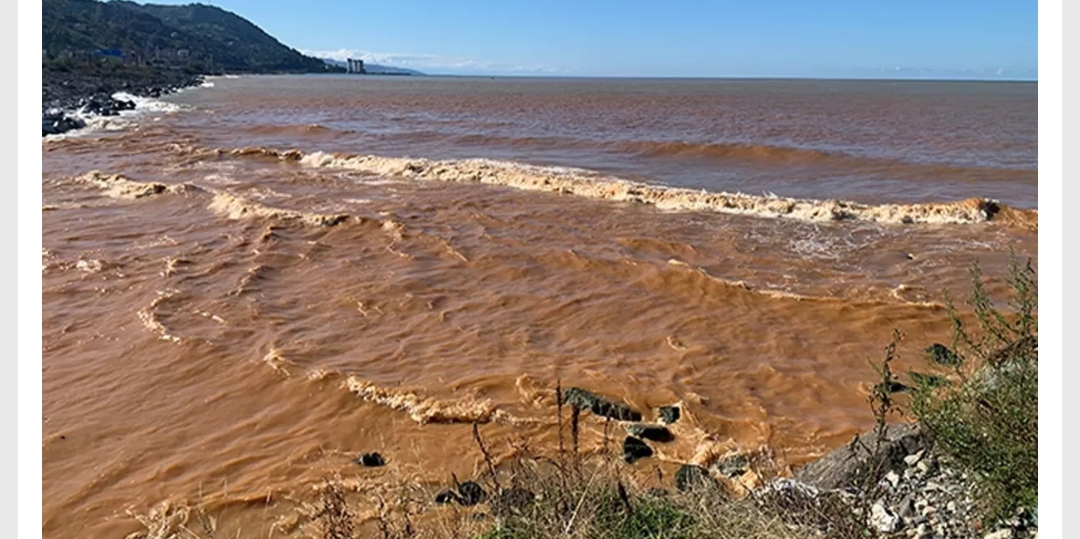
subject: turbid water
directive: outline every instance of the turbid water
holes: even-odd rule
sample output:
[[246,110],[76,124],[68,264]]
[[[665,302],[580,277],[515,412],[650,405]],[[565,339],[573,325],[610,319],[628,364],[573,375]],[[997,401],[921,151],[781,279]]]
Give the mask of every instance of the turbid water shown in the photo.
[[[1036,84],[926,82],[505,79],[299,76],[220,78],[78,135],[43,140],[43,531],[46,537],[125,537],[148,514],[182,517],[184,508],[202,506],[226,532],[255,537],[303,536],[304,515],[292,515],[327,475],[342,474],[364,493],[407,483],[436,486],[478,474],[484,465],[470,434],[475,421],[498,459],[524,440],[539,453],[557,447],[554,386],[581,386],[635,407],[653,420],[659,405],[682,404],[675,442],[659,446],[655,464],[706,463],[730,450],[768,447],[793,467],[842,444],[873,422],[866,401],[873,369],[895,328],[907,334],[901,349],[903,365],[919,365],[922,346],[950,338],[942,293],[965,296],[971,261],[979,260],[992,295],[1003,299],[1009,251],[1037,260],[1037,88]],[[366,450],[383,453],[388,466],[363,470],[350,460]],[[588,416],[584,449],[595,448],[603,423]]]

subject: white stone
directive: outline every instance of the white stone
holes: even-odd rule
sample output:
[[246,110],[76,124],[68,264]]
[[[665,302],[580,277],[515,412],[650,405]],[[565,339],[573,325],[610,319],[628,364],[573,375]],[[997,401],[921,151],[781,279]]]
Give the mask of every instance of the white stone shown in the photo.
[[885,480],[889,482],[893,487],[897,487],[900,481],[900,476],[894,471],[890,471],[884,476]]
[[1011,539],[1013,536],[1013,532],[1010,528],[1005,528],[986,535],[983,539]]
[[957,507],[955,502],[953,501],[949,501],[946,506],[946,508],[949,512],[954,513],[957,511]]
[[905,463],[910,466],[913,466],[920,462],[924,454],[924,450],[921,450],[916,453],[905,457],[904,458]]
[[872,527],[883,533],[891,533],[897,531],[900,525],[900,518],[892,513],[880,500],[872,506],[870,518]]

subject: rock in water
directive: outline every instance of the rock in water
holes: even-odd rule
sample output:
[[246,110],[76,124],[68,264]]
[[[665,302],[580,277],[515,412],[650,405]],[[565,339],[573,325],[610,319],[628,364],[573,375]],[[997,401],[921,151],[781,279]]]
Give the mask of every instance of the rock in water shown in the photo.
[[354,460],[354,463],[367,467],[376,467],[383,466],[385,462],[382,456],[376,452],[364,454]]
[[458,500],[461,505],[470,506],[478,504],[486,499],[486,494],[482,487],[477,483],[472,481],[467,481],[460,484],[458,488],[459,498]]
[[939,343],[935,343],[925,349],[925,352],[929,355],[931,360],[941,365],[952,366],[960,365],[962,360],[957,354],[944,345]]
[[587,390],[571,387],[564,392],[564,401],[577,409],[589,410],[596,415],[623,421],[640,421],[642,418],[641,414],[624,405],[613,402]]
[[650,440],[660,442],[670,442],[675,438],[668,429],[659,425],[649,425],[636,423],[627,426],[627,431],[632,435],[646,440]]
[[675,423],[681,417],[680,409],[675,406],[664,406],[659,408],[659,414],[662,421],[667,424]]
[[676,488],[681,492],[686,492],[701,488],[715,488],[719,487],[719,483],[711,476],[706,468],[700,466],[689,464],[684,465],[676,472],[675,479]]
[[623,447],[624,459],[628,464],[632,464],[638,460],[652,456],[653,452],[650,447],[641,440],[628,435],[624,440]]

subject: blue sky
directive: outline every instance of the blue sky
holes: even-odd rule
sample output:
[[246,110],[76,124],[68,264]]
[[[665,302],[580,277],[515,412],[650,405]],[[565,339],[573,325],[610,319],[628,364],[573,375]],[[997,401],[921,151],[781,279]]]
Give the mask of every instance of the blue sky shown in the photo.
[[[429,73],[499,75],[735,77],[863,77],[1037,79],[1037,0],[838,1],[806,0],[685,1],[681,0],[563,1],[475,0],[471,1],[395,0],[372,2],[341,0],[202,0],[246,17],[286,44],[310,54],[333,58],[358,57],[371,62],[418,69]],[[159,3],[188,3],[171,0],[155,0]]]

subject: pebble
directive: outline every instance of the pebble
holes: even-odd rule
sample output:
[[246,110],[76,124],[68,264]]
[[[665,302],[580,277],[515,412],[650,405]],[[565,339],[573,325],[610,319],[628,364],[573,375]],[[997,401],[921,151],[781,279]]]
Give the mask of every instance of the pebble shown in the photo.
[[1012,539],[1013,535],[1012,529],[1006,528],[991,533],[984,536],[984,539]]
[[870,518],[872,526],[879,531],[883,533],[891,533],[897,531],[901,525],[900,518],[892,513],[880,500],[871,507],[871,513]]
[[924,450],[921,450],[916,453],[905,457],[904,458],[905,463],[909,466],[913,466],[920,462],[924,454]]
[[890,471],[885,475],[884,479],[890,483],[894,488],[897,487],[900,481],[900,476],[894,471]]

